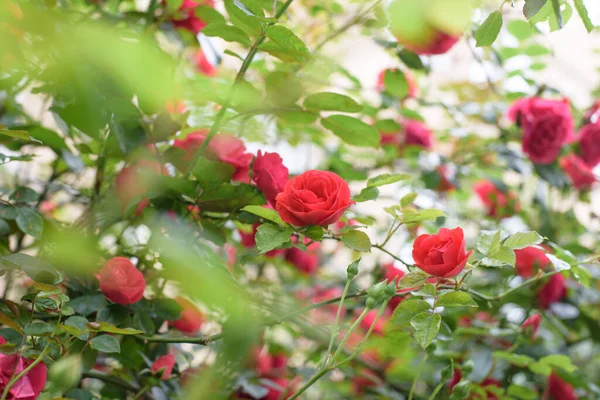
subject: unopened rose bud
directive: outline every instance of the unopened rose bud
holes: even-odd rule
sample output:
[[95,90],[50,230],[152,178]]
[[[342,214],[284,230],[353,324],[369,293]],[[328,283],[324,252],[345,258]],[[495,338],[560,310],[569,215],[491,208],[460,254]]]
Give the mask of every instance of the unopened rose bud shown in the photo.
[[525,336],[530,338],[535,339],[542,318],[540,314],[533,314],[525,320],[521,326],[521,330]]
[[55,385],[64,391],[65,391],[77,385],[81,379],[82,367],[82,360],[80,354],[72,354],[60,359],[55,363],[51,367],[48,374],[49,380]]

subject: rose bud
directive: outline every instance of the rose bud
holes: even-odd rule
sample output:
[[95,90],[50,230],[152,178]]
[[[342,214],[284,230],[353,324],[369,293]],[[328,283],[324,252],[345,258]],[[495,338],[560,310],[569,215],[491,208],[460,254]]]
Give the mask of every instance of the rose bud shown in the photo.
[[[148,192],[148,184],[153,175],[162,175],[163,169],[160,163],[154,160],[141,160],[133,164],[125,167],[117,175],[115,182],[115,187],[116,195],[120,205],[121,211],[125,211],[133,200],[137,199],[144,195]],[[138,215],[149,205],[149,199],[145,198],[139,201],[135,214]]]
[[567,290],[566,279],[559,273],[550,277],[547,282],[540,290],[537,295],[540,306],[544,309],[548,308],[554,303],[558,302],[564,298]]
[[573,139],[573,121],[568,100],[549,100],[537,98],[518,99],[509,109],[507,115],[509,119],[519,124],[523,132],[522,145],[523,152],[528,155],[532,162],[540,164],[550,164],[557,158],[563,145]]
[[283,191],[288,180],[289,174],[287,167],[284,166],[282,158],[276,153],[263,153],[259,150],[253,164],[253,173],[252,177],[256,185],[264,195],[267,200],[272,206],[276,207],[276,196]]
[[209,60],[201,49],[199,49],[194,56],[194,61],[196,68],[197,72],[206,76],[213,77],[217,75],[217,70]]
[[548,392],[553,399],[558,400],[577,400],[578,398],[574,388],[568,383],[563,380],[560,376],[553,372],[548,378],[547,386],[548,388]]
[[[196,6],[205,6],[214,7],[214,0],[183,0],[179,9],[179,12],[183,14],[184,18],[173,19],[172,21],[175,26],[189,31],[196,35],[206,26],[206,22],[200,19],[195,13]],[[165,0],[165,2],[172,1],[174,0]]]
[[524,278],[529,278],[533,277],[538,269],[543,269],[550,264],[550,260],[546,256],[545,252],[535,247],[530,246],[522,249],[515,250],[516,260],[515,268],[518,275]]
[[332,224],[339,220],[345,210],[353,204],[348,183],[335,173],[324,171],[310,170],[288,181],[283,192],[278,194],[276,198],[276,208],[281,218],[286,222],[296,226],[320,225],[325,226]]
[[578,139],[581,157],[586,164],[592,168],[600,163],[600,123],[597,122],[592,124],[588,124],[582,127]]
[[570,154],[560,159],[560,165],[564,172],[568,175],[571,182],[576,189],[589,189],[594,183],[598,182],[591,167],[584,162],[581,158],[574,154]]
[[416,265],[425,272],[436,277],[447,278],[456,276],[464,269],[473,250],[466,252],[465,248],[464,235],[462,228],[458,227],[454,229],[441,228],[439,232],[434,235],[425,234],[418,236],[413,245],[412,255]]
[[100,289],[107,299],[117,304],[126,305],[135,303],[142,299],[146,284],[143,274],[136,268],[130,260],[124,257],[115,257],[108,260],[100,271],[99,276]]
[[160,380],[167,380],[170,378],[173,369],[176,363],[175,357],[171,354],[167,354],[160,357],[153,362],[151,366],[151,370],[155,375],[162,371],[160,375]]
[[[216,134],[208,145],[204,157],[216,161],[227,163],[233,166],[235,169],[232,179],[236,181],[248,182],[248,178],[249,168],[253,157],[251,153],[246,153],[246,148],[243,141],[231,135],[225,134]],[[190,163],[194,158],[196,152],[200,147],[208,134],[208,130],[200,130],[189,134],[183,139],[176,139],[173,145],[185,151],[184,161]]]
[[[407,98],[412,98],[417,96],[418,92],[417,84],[413,75],[409,69],[402,71],[406,79],[408,85],[408,89]],[[385,74],[388,70],[395,71],[397,69],[385,69],[380,72],[378,76],[376,89],[382,92],[385,90],[385,84],[384,77],[385,79]]]
[[169,321],[169,326],[171,326],[183,333],[190,334],[195,334],[200,330],[204,322],[204,315],[192,302],[187,299],[179,297],[176,300],[178,304],[183,308],[179,319],[173,321]]
[[[47,377],[47,367],[43,361],[36,365],[21,378],[9,389],[7,399],[14,400],[34,400],[38,398],[46,385]],[[35,360],[20,356],[0,354],[0,391],[4,391],[11,378],[20,374],[34,362]]]
[[490,217],[501,218],[512,216],[517,211],[520,209],[516,196],[513,192],[506,193],[501,190],[492,182],[487,180],[477,182],[473,185],[473,189],[483,203]]
[[535,339],[542,319],[541,315],[536,313],[527,318],[521,325],[521,329],[527,337],[530,337],[531,339]]

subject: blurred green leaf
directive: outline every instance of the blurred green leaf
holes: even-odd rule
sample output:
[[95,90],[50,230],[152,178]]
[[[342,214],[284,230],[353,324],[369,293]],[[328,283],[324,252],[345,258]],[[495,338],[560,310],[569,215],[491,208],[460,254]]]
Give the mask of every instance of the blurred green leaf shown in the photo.
[[321,119],[321,124],[343,140],[345,142],[351,145],[362,147],[378,147],[381,139],[380,134],[371,126],[356,118],[344,115],[336,115],[338,114]]
[[398,98],[405,98],[409,93],[409,85],[407,79],[405,75],[401,70],[397,69],[387,69],[384,74],[384,80],[385,90],[392,95]]
[[203,189],[213,189],[222,184],[230,181],[236,169],[231,164],[210,160],[204,157],[199,157],[193,168],[192,173],[196,178]]
[[488,46],[492,45],[496,39],[501,29],[503,22],[502,14],[501,11],[495,11],[488,15],[485,21],[481,24],[477,30],[474,35],[476,42],[477,47]]
[[21,231],[34,237],[39,238],[42,234],[44,226],[44,219],[37,211],[32,208],[25,206],[17,208],[17,212],[16,221],[17,225]]
[[583,1],[584,0],[574,0],[574,4],[575,8],[585,27],[589,34],[593,31],[595,27],[590,18],[588,14],[588,11]]
[[353,197],[353,200],[357,202],[363,202],[371,200],[376,200],[379,195],[379,189],[376,187],[367,187],[363,189],[362,188],[361,192]]
[[529,19],[531,18],[538,13],[541,8],[546,4],[547,0],[526,0],[526,2],[523,9],[523,13],[526,18]]
[[1,258],[1,264],[6,267],[11,268],[17,268],[23,271],[32,279],[37,282],[46,283],[51,285],[55,285],[62,282],[62,274],[53,266],[41,258],[35,257],[22,253],[17,253],[15,254],[10,254]]
[[507,26],[507,30],[514,36],[519,40],[525,40],[531,37],[535,34],[535,29],[527,22],[520,19],[516,19],[509,22]]
[[303,103],[306,108],[311,110],[328,111],[337,111],[351,113],[355,113],[361,111],[362,107],[353,99],[347,96],[336,93],[328,92],[314,93],[306,98]]
[[0,124],[0,134],[18,139],[29,141],[31,140],[31,138],[28,132],[23,130],[11,130],[4,128],[3,129]]
[[202,31],[203,34],[210,37],[218,37],[226,41],[231,42],[236,42],[246,46],[250,46],[250,39],[246,33],[242,30],[234,26],[228,25],[224,23],[211,23],[205,27]]
[[400,181],[410,179],[410,175],[404,174],[393,174],[385,173],[387,174],[382,174],[369,179],[368,179],[367,183],[367,187],[375,187],[382,186],[395,183]]
[[511,384],[508,388],[507,394],[521,400],[534,400],[538,399],[538,392],[532,389],[522,386],[514,384]]

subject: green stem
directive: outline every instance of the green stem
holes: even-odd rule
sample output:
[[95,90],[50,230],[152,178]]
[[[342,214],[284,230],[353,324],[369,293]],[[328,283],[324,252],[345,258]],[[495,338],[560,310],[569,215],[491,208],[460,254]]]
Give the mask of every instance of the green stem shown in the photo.
[[387,250],[381,245],[376,245],[378,244],[371,246],[375,248],[376,248],[392,257],[396,260],[400,262],[407,267],[411,265],[398,257]]
[[446,382],[440,382],[433,392],[429,398],[429,400],[434,400],[437,395],[442,388],[444,387],[445,383]]
[[152,386],[153,385],[149,383],[140,389],[140,390],[133,398],[132,400],[137,400],[141,398]]
[[150,342],[173,343],[181,343],[200,344],[206,346],[212,342],[223,338],[223,333],[219,333],[211,336],[194,337],[172,336],[174,337],[163,336],[152,336],[136,335],[139,339],[144,340]]
[[293,400],[297,398],[305,391],[322,377],[332,370],[329,368],[325,368],[321,370],[316,374],[308,381],[293,394],[288,400]]
[[332,351],[335,339],[339,333],[339,322],[345,298],[349,289],[352,279],[353,278],[349,276],[347,279],[340,301],[338,307],[334,324],[331,330],[330,340],[322,368],[328,364],[331,351]]
[[331,359],[330,358],[330,363],[336,362],[335,361],[339,355],[343,350],[346,342],[349,338],[352,333],[358,326],[366,316],[366,315],[370,310],[369,308],[365,308],[361,314],[354,323],[349,329],[339,345],[338,348]]
[[16,383],[28,373],[37,365],[42,362],[44,358],[50,351],[50,343],[48,343],[37,358],[26,368],[20,373],[10,380],[6,386],[0,400],[6,400],[10,390]]
[[427,352],[424,357],[418,368],[417,372],[410,389],[408,400],[412,400],[413,398],[415,389],[421,373],[423,369],[428,358],[429,354]]

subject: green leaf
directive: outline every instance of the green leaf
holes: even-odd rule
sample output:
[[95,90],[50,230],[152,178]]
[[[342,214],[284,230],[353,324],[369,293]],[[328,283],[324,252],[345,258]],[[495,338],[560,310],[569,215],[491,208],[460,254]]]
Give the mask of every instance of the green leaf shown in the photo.
[[538,362],[549,365],[553,367],[561,368],[567,372],[572,373],[577,370],[577,366],[573,365],[570,358],[567,356],[559,354],[554,354],[542,357]]
[[404,174],[391,174],[385,173],[387,174],[382,174],[372,178],[368,179],[367,183],[367,187],[375,187],[382,186],[395,183],[399,181],[409,179],[411,176]]
[[316,93],[309,96],[305,99],[303,103],[306,108],[311,110],[328,111],[337,111],[351,113],[355,113],[361,111],[363,107],[350,97],[336,93],[328,92],[323,92],[319,93]]
[[527,232],[520,232],[513,235],[508,238],[503,242],[503,246],[507,247],[514,250],[523,248],[539,244],[543,242],[543,237],[534,231],[529,231]]
[[32,189],[27,187],[19,186],[13,191],[9,197],[9,199],[13,200],[20,203],[27,203],[36,201],[39,197],[39,195],[36,191]]
[[362,147],[378,147],[381,139],[380,135],[375,128],[356,118],[344,115],[334,115],[321,119],[321,124],[327,129],[331,131],[345,142],[351,145]]
[[494,351],[491,356],[505,360],[511,364],[521,367],[525,367],[531,364],[536,361],[534,359],[528,356],[524,355],[511,353],[503,351]]
[[0,134],[18,139],[29,141],[32,139],[27,131],[21,130],[11,130],[4,128],[0,125]]
[[535,32],[534,28],[527,22],[520,19],[516,19],[509,22],[507,28],[509,32],[519,40],[525,40],[533,36]]
[[385,91],[398,98],[402,98],[406,97],[409,93],[409,85],[407,79],[405,75],[401,70],[397,69],[387,69],[384,74],[384,79]]
[[119,328],[109,323],[105,322],[99,322],[99,326],[91,325],[87,325],[88,329],[92,332],[104,332],[123,335],[132,335],[139,334],[143,333],[143,331],[131,328]]
[[357,230],[353,230],[348,232],[342,236],[342,241],[346,247],[356,251],[363,252],[370,252],[371,248],[371,244],[369,236],[365,233],[361,231]]
[[411,192],[402,197],[402,198],[400,201],[400,203],[401,207],[405,207],[413,203],[416,198],[417,198],[418,194],[414,192]]
[[415,338],[421,347],[425,350],[430,345],[437,335],[439,331],[441,323],[441,316],[437,314],[430,315],[427,311],[414,316],[410,322],[415,330]]
[[68,306],[73,308],[77,314],[80,314],[84,316],[87,316],[98,311],[107,304],[107,300],[103,294],[88,294],[76,298],[67,303]]
[[481,231],[477,239],[477,249],[483,254],[488,254],[498,249],[500,242],[501,238],[501,234],[500,230],[496,231]]
[[202,31],[203,34],[210,37],[219,37],[224,40],[230,42],[236,42],[246,46],[250,46],[250,39],[248,35],[242,30],[234,26],[228,25],[222,22],[217,22],[208,24]]
[[253,214],[270,221],[283,226],[285,225],[285,223],[276,211],[272,209],[256,205],[250,205],[242,208],[242,210]]
[[553,265],[555,270],[558,271],[570,270],[571,269],[571,265],[567,262],[558,258],[555,255],[546,253],[546,256],[551,262]]
[[46,336],[51,334],[54,330],[54,325],[44,322],[38,321],[34,321],[26,326],[24,330],[25,335],[36,336]]
[[574,0],[574,6],[588,33],[591,33],[595,27],[591,20],[590,19],[588,13],[588,11],[583,1],[584,0]]
[[580,283],[587,288],[589,289],[592,276],[590,272],[586,269],[578,266],[573,266],[572,265],[571,270],[575,277],[578,281]]
[[477,303],[473,299],[468,293],[459,291],[452,291],[442,295],[437,299],[435,303],[435,307],[442,307],[440,306],[449,307],[459,306],[474,307],[478,307]]
[[438,209],[424,209],[415,211],[414,209],[410,208],[403,209],[403,214],[401,220],[405,224],[431,220],[434,221],[438,218],[445,216],[444,212]]
[[524,5],[523,12],[524,16],[528,19],[532,18],[533,16],[537,14],[542,7],[546,4],[547,0],[526,0],[526,4]]
[[507,394],[521,400],[535,400],[539,398],[538,392],[532,389],[522,386],[514,384],[511,384],[508,388]]
[[146,135],[145,130],[138,121],[116,121],[114,115],[109,122],[109,128],[116,138],[122,152],[126,155],[130,153],[145,143],[146,139]]
[[236,211],[248,205],[259,205],[265,203],[264,198],[261,193],[255,186],[247,184],[240,184],[234,185],[226,183],[213,190],[205,191],[200,197],[198,201],[198,205],[200,209],[205,211],[226,212]]
[[501,29],[503,22],[502,13],[499,11],[494,11],[487,17],[485,21],[481,24],[477,30],[474,35],[476,42],[476,47],[490,46],[496,39]]
[[413,288],[417,288],[423,285],[429,277],[429,275],[421,271],[415,271],[404,275],[400,280],[397,286],[401,289]]
[[280,71],[274,71],[267,76],[265,82],[265,89],[271,103],[276,106],[288,106],[293,105],[302,96],[303,88],[302,82],[292,73]]
[[560,9],[560,5],[559,0],[551,0],[553,9],[559,29],[563,27],[564,26],[563,21],[563,17]]
[[298,61],[305,61],[310,57],[310,53],[303,41],[290,30],[280,25],[274,25],[267,28],[265,32],[266,36],[274,43],[277,45],[280,51],[290,55]]
[[505,265],[515,266],[516,256],[513,250],[507,247],[501,246],[498,249],[492,252],[485,258],[482,261],[483,264],[488,266],[495,267],[499,267]]
[[53,266],[41,258],[33,257],[23,253],[18,253],[5,256],[0,261],[2,265],[13,268],[19,268],[35,281],[52,285],[55,285],[62,282],[62,274]]
[[402,326],[406,326],[410,324],[410,322],[416,315],[428,310],[432,307],[425,300],[417,299],[408,299],[401,302],[396,308],[393,313],[391,321],[393,325]]
[[552,53],[551,50],[544,46],[537,44],[533,44],[529,46],[524,50],[524,54],[531,56],[536,56],[547,55]]
[[236,169],[231,164],[210,160],[204,157],[199,157],[196,164],[193,167],[192,173],[197,179],[202,189],[213,188],[222,184],[230,181]]
[[260,252],[260,254],[264,254],[289,242],[292,234],[293,234],[293,230],[289,227],[283,228],[277,226],[269,223],[266,223],[259,226],[255,235],[256,245]]
[[406,49],[401,50],[396,53],[400,59],[408,68],[416,70],[425,70],[426,68],[421,59],[418,55]]
[[115,337],[108,335],[101,335],[97,336],[90,340],[90,345],[92,349],[105,353],[120,353],[120,347],[119,343]]
[[377,199],[379,195],[379,189],[376,187],[367,187],[363,189],[362,189],[360,193],[357,195],[353,197],[353,200],[357,202],[363,202]]
[[13,220],[17,217],[18,210],[17,208],[10,205],[6,205],[0,204],[0,217],[7,220]]
[[[89,334],[87,326],[88,320],[81,316],[70,316],[65,322],[63,328],[72,335],[76,337],[81,340],[88,340],[90,335]],[[69,327],[73,329],[69,329]]]
[[[238,0],[225,0],[224,3],[225,8],[230,18],[232,24],[251,35],[258,36],[261,34],[262,26],[261,19],[257,18],[257,14],[262,17],[264,15],[259,7],[253,6],[249,2],[247,6],[245,5]],[[250,10],[249,7],[253,7]]]
[[21,231],[34,237],[39,238],[43,232],[44,222],[43,218],[37,211],[32,208],[28,207],[19,207],[17,212],[16,221],[17,225]]
[[549,376],[552,372],[552,368],[550,365],[539,362],[534,362],[528,366],[529,370],[533,372],[534,373],[546,376]]

